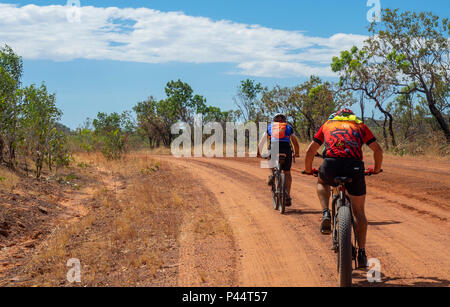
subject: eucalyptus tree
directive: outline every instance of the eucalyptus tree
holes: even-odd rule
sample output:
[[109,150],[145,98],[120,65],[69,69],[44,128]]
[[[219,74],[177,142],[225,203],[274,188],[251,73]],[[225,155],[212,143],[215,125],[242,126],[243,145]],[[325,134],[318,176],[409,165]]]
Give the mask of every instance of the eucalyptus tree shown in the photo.
[[416,13],[414,12],[385,9],[382,14],[380,23],[373,22],[368,30],[373,34],[368,42],[373,48],[374,55],[381,59],[383,63],[395,77],[392,81],[397,86],[404,87],[414,84],[410,91],[420,93],[425,99],[431,113],[438,123],[448,142],[450,142],[450,133],[448,119],[444,117],[450,106],[448,100],[450,85],[449,79],[450,65],[450,43],[449,39],[450,31],[450,23],[448,18],[441,18],[429,12]]
[[[342,51],[339,57],[333,57],[331,67],[333,71],[338,73],[339,77],[339,85],[342,90],[348,90],[362,92],[364,96],[374,102],[375,107],[383,114],[388,123],[388,129],[392,145],[397,146],[393,125],[394,117],[384,106],[385,102],[393,96],[396,92],[395,79],[396,75],[391,66],[385,65],[384,59],[375,56],[375,48],[372,44],[367,44],[360,49],[355,46],[350,50]],[[386,131],[386,124],[383,127],[383,134],[385,141],[385,146],[389,147],[388,137]],[[406,65],[400,57],[398,65]]]
[[62,113],[56,106],[56,97],[54,93],[50,95],[46,86],[43,82],[40,87],[36,87],[34,84],[23,89],[23,104],[21,120],[21,125],[25,132],[24,137],[24,141],[29,149],[32,157],[35,163],[36,171],[36,178],[40,177],[44,161],[52,147],[52,141],[58,121],[61,117]]
[[19,126],[18,128],[21,104],[21,93],[20,89],[21,85],[21,80],[23,72],[23,62],[21,57],[14,53],[14,52],[10,46],[6,45],[0,49],[0,161],[4,160],[4,155],[3,157],[6,145],[8,150],[9,164],[11,167],[15,167],[16,152],[19,136]]
[[263,86],[259,83],[251,79],[241,80],[236,97],[234,97],[234,101],[240,112],[245,122],[249,121],[253,121],[257,122],[262,120],[261,115],[262,117],[263,113],[260,108],[261,104],[259,99],[264,90]]

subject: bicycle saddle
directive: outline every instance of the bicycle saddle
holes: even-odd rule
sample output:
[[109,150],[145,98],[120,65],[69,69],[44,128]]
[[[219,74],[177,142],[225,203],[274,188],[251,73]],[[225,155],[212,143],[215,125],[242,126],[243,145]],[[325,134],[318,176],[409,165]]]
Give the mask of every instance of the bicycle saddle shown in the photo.
[[352,182],[352,178],[350,177],[336,177],[335,180],[336,184],[343,184]]

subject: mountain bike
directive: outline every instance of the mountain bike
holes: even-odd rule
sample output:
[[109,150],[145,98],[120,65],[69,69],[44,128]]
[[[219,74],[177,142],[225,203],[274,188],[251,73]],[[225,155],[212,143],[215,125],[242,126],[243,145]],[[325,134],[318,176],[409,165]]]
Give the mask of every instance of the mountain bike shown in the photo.
[[273,206],[274,210],[279,210],[281,214],[285,214],[285,206],[287,198],[286,180],[284,172],[282,171],[282,167],[284,163],[286,158],[286,154],[278,154],[275,167],[272,170],[273,181],[272,186],[272,194]]
[[[353,213],[350,199],[346,192],[345,184],[353,182],[351,177],[336,177],[335,182],[337,186],[331,187],[332,193],[332,210],[331,214],[332,220],[331,224],[332,228],[332,250],[337,254],[337,269],[339,276],[340,287],[350,287],[352,284],[353,259],[355,262],[355,269],[358,267],[356,254],[357,238],[357,234],[355,226]],[[369,170],[365,172],[365,176],[370,176],[374,174],[373,172]],[[318,177],[318,170],[313,171],[315,177]],[[353,234],[354,245],[352,245],[352,232]]]
[[[287,199],[288,201],[289,194],[286,187],[286,176],[282,169],[284,164],[286,160],[287,154],[278,153],[277,156],[274,169],[272,167],[272,173],[273,179],[271,187],[272,191],[272,196],[273,206],[274,210],[279,210],[281,214],[285,214],[286,205]],[[293,162],[294,164],[296,155],[295,151],[290,143]],[[264,158],[266,159],[270,159],[270,156]],[[270,146],[269,151],[270,153]]]

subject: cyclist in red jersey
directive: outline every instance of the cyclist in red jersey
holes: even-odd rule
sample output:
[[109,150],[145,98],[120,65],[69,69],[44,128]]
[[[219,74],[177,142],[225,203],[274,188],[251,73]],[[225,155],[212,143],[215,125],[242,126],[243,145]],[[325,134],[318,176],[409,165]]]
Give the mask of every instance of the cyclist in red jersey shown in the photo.
[[336,186],[334,179],[341,176],[350,177],[353,179],[351,183],[346,184],[347,191],[351,200],[355,223],[359,248],[358,255],[358,262],[362,267],[366,266],[367,260],[365,249],[367,229],[367,221],[364,210],[366,190],[365,175],[365,169],[363,161],[363,154],[361,149],[364,144],[368,145],[374,153],[375,165],[372,172],[376,174],[380,172],[383,158],[383,151],[370,130],[364,123],[357,118],[351,110],[344,109],[332,115],[329,119],[319,130],[315,136],[307,151],[305,161],[305,173],[309,174],[313,173],[312,163],[315,155],[322,144],[325,144],[324,153],[324,161],[318,172],[319,176],[317,188],[318,195],[323,211],[323,215],[320,230],[322,234],[327,234],[331,233],[331,217],[329,209],[330,190],[330,186]]

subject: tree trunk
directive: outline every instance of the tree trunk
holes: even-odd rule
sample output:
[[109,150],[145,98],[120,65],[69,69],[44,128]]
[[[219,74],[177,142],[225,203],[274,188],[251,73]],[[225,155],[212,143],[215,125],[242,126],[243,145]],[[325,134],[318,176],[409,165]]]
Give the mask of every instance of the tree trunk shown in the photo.
[[27,177],[28,177],[28,170],[29,172],[27,161],[27,155],[24,155],[24,161],[25,169]]
[[426,97],[430,111],[437,121],[440,127],[444,133],[446,137],[447,142],[450,143],[450,132],[449,127],[446,121],[439,110],[436,108],[434,98],[433,100],[432,94],[427,92]]
[[0,162],[3,162],[4,161],[3,157],[4,147],[5,144],[2,136],[0,136]]
[[[389,125],[389,133],[391,138],[392,146],[397,146],[393,129],[393,117],[390,113],[383,109],[381,105],[378,102],[376,105],[381,112],[385,115],[385,122],[386,124],[386,119],[388,119]],[[385,134],[385,131],[384,132]]]
[[388,113],[389,123],[389,131],[391,139],[392,145],[394,147],[396,147],[397,146],[395,137],[393,127],[393,119],[392,115]]
[[387,116],[385,114],[385,117],[383,125],[383,138],[384,136],[385,146],[386,150],[389,150],[389,143],[386,131]]
[[9,144],[9,161],[11,169],[15,169],[15,150],[14,145],[11,141]]
[[52,172],[52,157],[50,152],[49,150],[48,157],[48,164],[50,172]]
[[363,94],[361,94],[360,103],[361,117],[362,117],[361,119],[364,123],[365,119],[364,121],[365,110],[364,101]]
[[154,147],[154,146],[153,142],[152,137],[148,136],[149,146],[152,150]]

